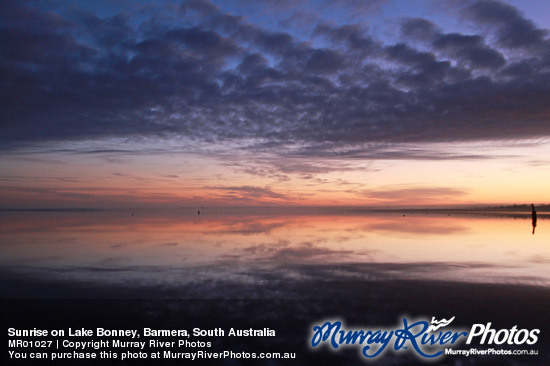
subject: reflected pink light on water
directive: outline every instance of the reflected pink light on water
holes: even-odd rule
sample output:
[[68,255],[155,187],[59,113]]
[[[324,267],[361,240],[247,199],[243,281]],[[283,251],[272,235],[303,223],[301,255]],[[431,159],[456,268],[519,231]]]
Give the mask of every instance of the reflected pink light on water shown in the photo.
[[[433,279],[458,279],[464,281],[519,281],[525,279],[548,285],[550,281],[550,231],[545,229],[547,220],[540,220],[536,235],[531,235],[530,219],[521,215],[489,215],[481,213],[475,215],[419,212],[405,213],[398,212],[326,211],[301,212],[269,210],[225,210],[203,209],[200,215],[194,210],[147,212],[99,211],[95,212],[4,212],[0,223],[1,245],[1,264],[14,270],[61,269],[70,267],[78,273],[79,268],[110,269],[144,267],[160,272],[171,269],[200,268],[207,265],[210,270],[218,265],[242,270],[247,268],[287,266],[328,265],[342,263],[383,264],[424,264],[431,269],[429,273],[396,273],[404,277],[412,275],[438,277]],[[437,270],[439,265],[452,266],[460,271]],[[133,276],[147,275],[134,270]]]

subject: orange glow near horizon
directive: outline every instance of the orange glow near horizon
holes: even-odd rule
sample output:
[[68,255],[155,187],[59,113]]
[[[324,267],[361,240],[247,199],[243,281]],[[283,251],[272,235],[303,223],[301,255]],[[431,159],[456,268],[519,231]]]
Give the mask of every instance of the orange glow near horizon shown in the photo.
[[359,206],[385,207],[524,204],[529,203],[542,204],[550,202],[550,191],[546,188],[550,178],[550,147],[546,144],[538,144],[488,150],[477,147],[479,153],[488,157],[475,159],[375,160],[307,159],[302,161],[294,158],[287,163],[283,158],[249,156],[243,153],[237,156],[219,158],[214,155],[176,154],[165,153],[152,155],[70,154],[55,153],[43,154],[38,158],[15,154],[6,155],[0,164],[4,176],[0,186],[1,208],[89,207],[94,208],[139,207],[224,206]]

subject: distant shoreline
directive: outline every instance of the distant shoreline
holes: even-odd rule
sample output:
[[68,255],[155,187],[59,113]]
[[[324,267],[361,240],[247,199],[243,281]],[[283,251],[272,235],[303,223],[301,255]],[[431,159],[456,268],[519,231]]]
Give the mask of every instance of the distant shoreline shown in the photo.
[[[89,207],[77,208],[0,208],[0,212],[110,212],[125,211],[129,212],[160,211],[174,211],[199,210],[206,213],[214,211],[219,212],[232,210],[245,211],[269,211],[284,210],[297,211],[304,210],[336,212],[377,213],[445,213],[466,214],[489,213],[508,215],[512,215],[531,214],[531,205],[483,206],[459,207],[454,206],[444,207],[376,207],[354,206],[286,206],[193,206],[171,207],[147,207],[125,208],[93,208]],[[550,215],[550,204],[535,205],[537,213],[541,216],[546,216]]]

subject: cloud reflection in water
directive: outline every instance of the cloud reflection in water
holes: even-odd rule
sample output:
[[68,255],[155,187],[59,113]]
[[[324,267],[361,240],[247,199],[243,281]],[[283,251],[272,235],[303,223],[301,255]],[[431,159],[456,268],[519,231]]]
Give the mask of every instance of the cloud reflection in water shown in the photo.
[[[124,286],[135,289],[152,288],[166,296],[207,298],[218,297],[298,297],[307,296],[303,288],[344,281],[428,280],[497,283],[523,283],[550,286],[548,266],[549,248],[544,244],[549,239],[542,229],[534,237],[525,229],[528,220],[509,217],[466,216],[413,212],[404,217],[399,213],[348,212],[335,214],[319,211],[302,212],[279,210],[204,210],[200,218],[185,210],[169,212],[144,213],[134,216],[118,211],[68,213],[58,212],[17,212],[3,213],[1,256],[5,271],[4,278],[91,284],[95,287]],[[16,229],[10,224],[18,221]]]

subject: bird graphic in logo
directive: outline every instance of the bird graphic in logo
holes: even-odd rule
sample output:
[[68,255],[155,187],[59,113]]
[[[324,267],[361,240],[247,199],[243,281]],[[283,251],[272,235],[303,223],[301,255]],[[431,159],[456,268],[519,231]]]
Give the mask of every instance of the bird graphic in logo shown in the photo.
[[454,319],[455,317],[454,315],[451,319],[447,320],[444,318],[439,321],[436,320],[435,317],[432,317],[431,325],[428,327],[427,332],[430,332],[438,330],[440,328],[448,326]]

